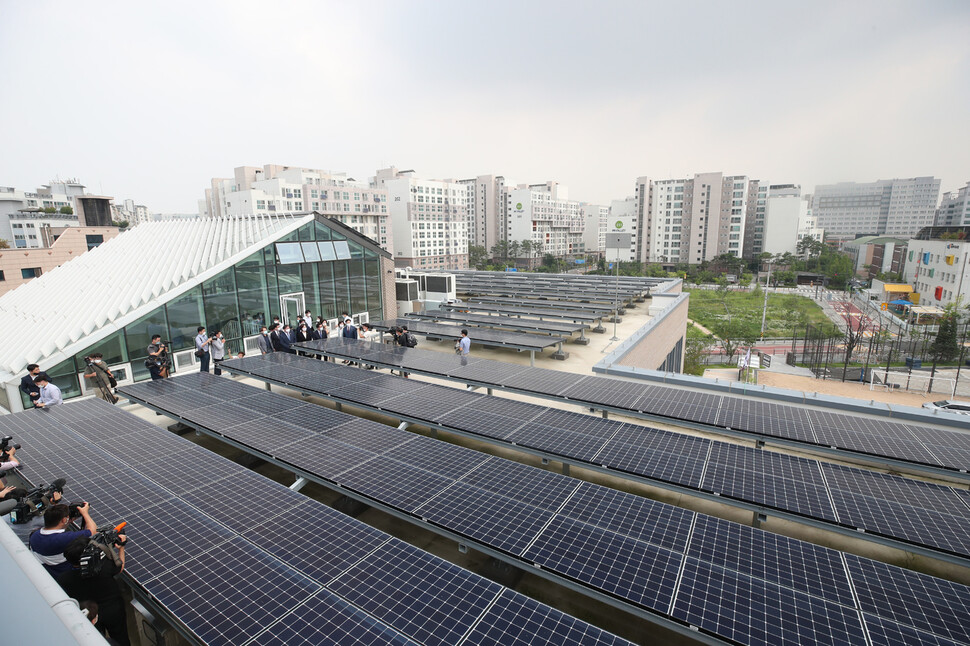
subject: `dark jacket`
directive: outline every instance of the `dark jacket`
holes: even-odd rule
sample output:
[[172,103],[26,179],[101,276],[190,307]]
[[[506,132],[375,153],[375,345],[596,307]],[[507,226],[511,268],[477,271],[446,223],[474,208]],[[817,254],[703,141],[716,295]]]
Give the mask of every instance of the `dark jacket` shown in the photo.
[[328,338],[328,334],[327,334],[326,330],[321,330],[315,329],[311,331],[311,340],[322,340]]
[[19,388],[23,393],[27,395],[33,400],[37,399],[39,396],[40,388],[33,382],[33,376],[28,373],[28,374],[23,377]]
[[304,342],[312,340],[312,332],[308,330],[304,333],[303,329],[299,329],[296,333],[296,342]]
[[280,331],[278,335],[278,339],[280,348],[279,349],[284,352],[295,353],[295,352],[291,347],[294,341],[293,333],[288,334],[284,331]]

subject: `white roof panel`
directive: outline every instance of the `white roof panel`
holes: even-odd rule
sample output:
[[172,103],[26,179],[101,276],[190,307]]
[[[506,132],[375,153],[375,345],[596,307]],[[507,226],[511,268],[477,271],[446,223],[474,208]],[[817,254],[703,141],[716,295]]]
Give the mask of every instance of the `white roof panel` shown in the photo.
[[5,381],[24,370],[28,363],[39,363],[46,369],[72,355],[248,256],[269,243],[313,220],[313,214],[299,215],[255,216],[148,222],[135,227],[0,297],[0,328],[8,331],[0,340],[0,373]]

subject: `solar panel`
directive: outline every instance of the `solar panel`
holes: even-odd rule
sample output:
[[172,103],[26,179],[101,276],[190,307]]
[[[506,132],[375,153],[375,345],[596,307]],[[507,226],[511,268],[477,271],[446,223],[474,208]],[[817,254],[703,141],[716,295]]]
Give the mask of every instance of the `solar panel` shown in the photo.
[[242,538],[236,537],[179,564],[146,583],[144,587],[206,643],[240,644],[294,607],[305,601],[320,589],[320,585],[266,554]]
[[339,474],[352,469],[375,456],[373,452],[367,451],[320,435],[316,435],[301,442],[294,443],[277,449],[275,453],[276,458],[313,472],[324,478],[332,480]]
[[[381,547],[327,586],[333,592],[421,644],[451,646],[458,643],[502,590],[502,586],[479,577],[399,541],[394,541]],[[429,589],[438,592],[434,597],[428,594]]]
[[506,387],[532,392],[550,395],[556,395],[579,382],[588,378],[584,376],[562,371],[558,371],[538,368],[531,368],[521,371],[514,371],[502,380],[501,384]]
[[[845,554],[845,559],[861,609],[866,613],[891,621],[898,622],[958,643],[970,643],[970,597],[965,586],[886,564],[861,558],[850,554]],[[902,599],[918,599],[920,603],[904,603]]]
[[709,516],[698,515],[687,554],[712,564],[791,588],[798,591],[845,605],[854,605],[852,591],[839,552]]
[[506,644],[515,639],[526,639],[531,646],[559,646],[566,643],[579,643],[589,646],[613,646],[623,641],[613,635],[567,616],[550,613],[548,608],[529,598],[503,591],[487,610],[462,643],[470,645],[489,644]]
[[528,422],[501,438],[507,441],[521,446],[587,461],[592,461],[602,449],[607,442],[606,438],[565,431],[560,428],[545,425],[534,422]]
[[635,445],[610,439],[595,458],[597,463],[628,472],[678,483],[697,488],[700,484],[705,465],[705,460],[698,458],[659,451],[645,445]]
[[386,452],[385,456],[428,471],[432,471],[449,478],[460,478],[487,461],[492,460],[490,456],[478,452],[465,450],[461,447],[446,443],[419,438],[419,441],[411,442],[399,445]]
[[640,605],[663,612],[667,611],[674,591],[682,558],[681,554],[611,532],[607,532],[594,526],[562,516],[556,516],[523,555],[540,566],[560,572],[571,578],[609,593],[629,599]]
[[[494,460],[486,463],[461,479],[465,483],[547,509],[557,509],[576,489],[579,483],[575,479],[507,460]],[[515,482],[515,487],[509,487],[510,482]]]
[[412,394],[400,395],[387,401],[386,405],[389,409],[395,408],[399,405],[405,405],[412,415],[431,422],[437,422],[445,416],[462,406],[461,401],[454,401],[457,397],[439,398],[437,392],[435,397],[429,397],[418,394]]
[[612,490],[604,490],[589,483],[581,483],[575,494],[559,509],[559,514],[617,532],[636,540],[647,542],[679,552],[684,550],[688,541],[695,512],[657,502],[629,493]]
[[712,633],[722,635],[739,643],[762,646],[774,646],[780,643],[805,644],[864,644],[866,639],[859,613],[854,609],[773,583],[687,557],[676,599],[672,609],[673,616]]
[[323,638],[332,644],[364,644],[376,646],[417,646],[416,642],[410,641],[389,627],[375,622],[374,618],[325,590],[318,593],[284,617],[283,621],[273,625],[248,644],[252,646],[318,646]]
[[340,485],[407,512],[412,512],[452,483],[452,479],[382,456],[377,456],[343,473],[335,479]]

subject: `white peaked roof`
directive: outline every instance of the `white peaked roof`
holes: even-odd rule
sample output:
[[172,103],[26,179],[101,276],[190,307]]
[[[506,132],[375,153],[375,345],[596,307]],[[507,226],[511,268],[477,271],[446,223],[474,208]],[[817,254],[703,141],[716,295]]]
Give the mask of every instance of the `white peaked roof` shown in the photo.
[[161,304],[185,292],[245,258],[266,245],[314,219],[314,214],[255,216],[148,222],[131,229],[0,297],[0,326],[5,332],[0,338],[0,378],[5,382],[25,369],[26,365],[37,362],[46,370],[150,312]]

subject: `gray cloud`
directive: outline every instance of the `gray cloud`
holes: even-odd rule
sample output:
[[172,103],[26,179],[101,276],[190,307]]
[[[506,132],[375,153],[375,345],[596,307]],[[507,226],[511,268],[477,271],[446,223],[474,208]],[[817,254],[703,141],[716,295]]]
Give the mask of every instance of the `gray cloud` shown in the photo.
[[6,3],[0,7],[0,119],[5,131],[0,183],[30,188],[55,176],[78,176],[94,190],[136,199],[157,211],[192,211],[209,179],[244,164],[285,163],[344,170],[361,180],[386,163],[415,169],[425,177],[467,176],[496,172],[518,181],[557,180],[569,186],[571,197],[601,203],[630,194],[635,176],[673,177],[712,170],[803,184],[934,174],[949,191],[970,179],[966,114],[970,99],[970,5],[964,2],[755,3],[497,2],[447,6],[428,2],[323,3],[308,2],[264,3]]

